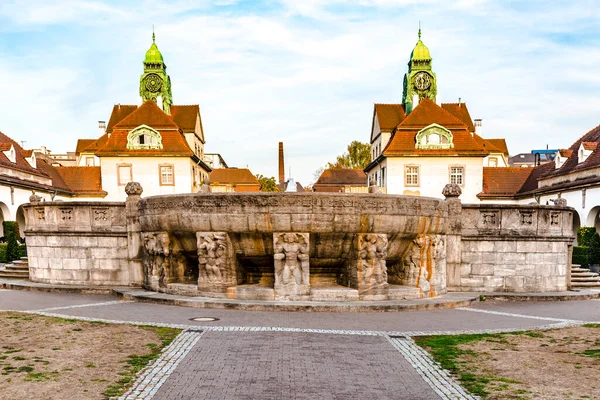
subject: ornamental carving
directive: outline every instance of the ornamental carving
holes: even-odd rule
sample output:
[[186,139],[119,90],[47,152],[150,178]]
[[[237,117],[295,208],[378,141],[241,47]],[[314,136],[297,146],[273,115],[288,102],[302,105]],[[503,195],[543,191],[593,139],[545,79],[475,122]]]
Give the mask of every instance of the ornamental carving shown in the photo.
[[375,286],[383,285],[387,283],[387,274],[386,261],[388,241],[386,234],[366,234],[358,236],[359,255],[361,266],[359,269],[363,288],[371,288]]
[[442,235],[419,235],[413,241],[411,246],[403,259],[402,266],[392,272],[396,275],[394,281],[398,281],[401,285],[407,285],[420,288],[424,296],[429,296],[445,283],[446,263],[446,248],[445,237]]
[[33,203],[40,202],[42,201],[42,197],[38,195],[32,194],[29,198],[29,202]]
[[207,233],[197,235],[197,247],[199,266],[199,285],[221,284],[225,283],[228,272],[226,267],[227,265],[227,240],[225,232]]
[[61,220],[67,222],[67,221],[71,221],[73,218],[73,208],[60,208],[60,216]]
[[449,183],[444,186],[442,193],[446,198],[446,199],[453,198],[457,198],[462,194],[462,190],[460,186],[457,184]]
[[550,225],[553,226],[559,226],[560,218],[560,214],[556,213],[551,213],[550,216]]
[[438,124],[432,124],[418,131],[415,137],[415,149],[449,149],[454,147],[453,142],[453,135],[449,130]]
[[125,191],[128,196],[139,196],[143,193],[143,189],[140,183],[136,182],[128,182],[125,188]]
[[40,221],[44,221],[45,219],[45,209],[43,208],[36,208],[37,219]]
[[520,212],[520,221],[521,225],[532,225],[533,223],[533,212],[529,211],[523,211],[525,212]]
[[275,285],[276,296],[285,298],[286,297],[308,294],[310,282],[309,279],[309,233],[280,233],[274,235],[274,265]]
[[499,216],[497,211],[482,211],[481,213],[481,217],[482,225],[487,226],[485,227],[491,226],[495,226],[498,224],[499,220]]
[[98,209],[93,209],[93,213],[94,221],[100,222],[107,221],[108,219],[108,208],[96,208]]

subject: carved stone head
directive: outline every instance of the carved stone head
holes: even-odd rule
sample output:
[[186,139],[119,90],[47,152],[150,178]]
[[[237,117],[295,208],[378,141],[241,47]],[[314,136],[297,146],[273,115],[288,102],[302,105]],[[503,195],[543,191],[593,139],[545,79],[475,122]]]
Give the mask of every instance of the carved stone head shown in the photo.
[[447,199],[457,199],[462,193],[461,187],[457,184],[455,184],[449,183],[451,184],[446,184],[443,189],[442,193],[446,198]]

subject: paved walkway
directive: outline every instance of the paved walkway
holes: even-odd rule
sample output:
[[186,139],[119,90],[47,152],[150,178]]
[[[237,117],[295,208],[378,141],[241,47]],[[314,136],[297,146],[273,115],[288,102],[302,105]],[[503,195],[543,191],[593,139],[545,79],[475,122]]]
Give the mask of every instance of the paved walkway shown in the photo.
[[[121,323],[140,323],[179,327],[185,330],[163,353],[154,365],[144,371],[124,398],[133,399],[361,399],[473,399],[448,374],[433,363],[428,354],[413,343],[412,336],[448,333],[494,332],[529,329],[543,329],[581,324],[585,322],[600,322],[600,300],[519,303],[515,302],[482,302],[460,309],[381,313],[275,312],[202,309],[121,301],[110,295],[88,295],[0,290],[0,311],[12,310],[48,315]],[[217,318],[212,322],[199,322],[191,320],[200,317]]]

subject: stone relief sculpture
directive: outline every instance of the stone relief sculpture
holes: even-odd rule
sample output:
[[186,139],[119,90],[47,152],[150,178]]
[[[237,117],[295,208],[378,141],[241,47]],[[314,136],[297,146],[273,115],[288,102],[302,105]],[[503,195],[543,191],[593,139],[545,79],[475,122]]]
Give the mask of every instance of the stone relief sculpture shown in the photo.
[[309,233],[281,233],[274,235],[274,260],[275,290],[276,296],[285,298],[287,297],[308,294],[309,290]]
[[199,273],[199,285],[221,284],[225,283],[225,275],[227,274],[226,265],[226,249],[227,243],[225,233],[206,233],[197,235],[198,247]]
[[445,239],[443,235],[418,235],[413,241],[403,260],[403,266],[394,272],[401,284],[417,287],[421,289],[423,295],[428,296],[439,289],[439,287],[445,279],[446,259],[446,254]]
[[167,270],[169,266],[170,246],[170,239],[167,232],[148,232],[143,234],[143,242],[145,251],[149,257],[144,257],[144,265],[146,281],[146,284],[152,287],[158,286],[163,288],[167,286]]
[[366,287],[370,287],[387,284],[387,274],[386,261],[388,240],[385,234],[367,234],[359,236],[359,255],[362,266],[362,285]]

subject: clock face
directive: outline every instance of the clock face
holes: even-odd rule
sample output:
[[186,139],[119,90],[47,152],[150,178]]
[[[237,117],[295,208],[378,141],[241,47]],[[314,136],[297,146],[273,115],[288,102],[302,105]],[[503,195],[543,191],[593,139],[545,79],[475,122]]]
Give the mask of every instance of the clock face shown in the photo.
[[428,73],[421,71],[415,75],[414,81],[414,85],[416,89],[420,90],[424,90],[428,89],[431,85],[431,77]]
[[149,74],[145,79],[145,83],[144,83],[147,90],[151,92],[156,92],[160,91],[161,88],[163,83],[161,78],[156,74]]

